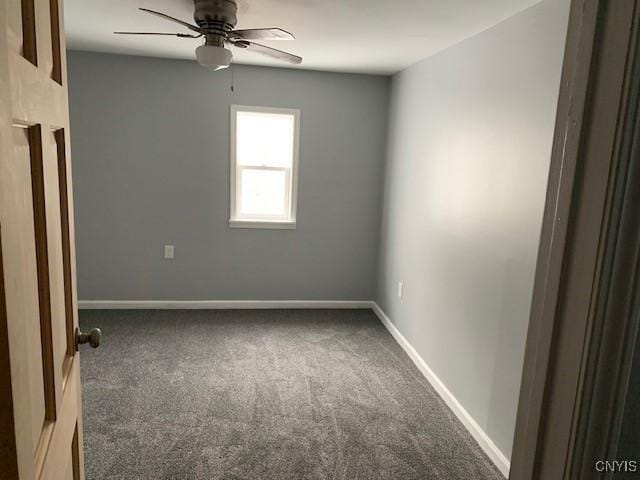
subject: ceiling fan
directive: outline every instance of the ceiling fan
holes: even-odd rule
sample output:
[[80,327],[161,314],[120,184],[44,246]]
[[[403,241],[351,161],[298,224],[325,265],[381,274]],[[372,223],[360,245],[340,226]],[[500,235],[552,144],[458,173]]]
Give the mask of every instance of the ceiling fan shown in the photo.
[[301,57],[263,45],[253,42],[253,40],[293,40],[294,36],[290,33],[277,27],[239,30],[234,30],[237,23],[237,5],[235,0],[194,0],[195,11],[194,15],[195,25],[156,11],[144,8],[138,9],[184,26],[193,33],[126,32],[114,32],[115,34],[134,35],[153,35],[174,36],[180,38],[204,38],[204,44],[196,48],[196,57],[199,64],[212,70],[219,70],[229,66],[233,57],[232,52],[224,46],[229,45],[237,48],[246,49],[279,60],[294,64],[299,64],[303,61]]

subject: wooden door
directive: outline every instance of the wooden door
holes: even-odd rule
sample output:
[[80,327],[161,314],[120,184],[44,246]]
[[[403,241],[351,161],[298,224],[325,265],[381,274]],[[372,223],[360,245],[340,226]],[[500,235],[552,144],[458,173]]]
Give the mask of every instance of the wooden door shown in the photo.
[[536,272],[510,472],[510,480],[586,479],[637,478],[637,473],[597,471],[599,461],[616,461],[624,467],[636,458],[616,458],[637,331],[640,327],[638,319],[638,275],[640,271],[640,172],[638,156],[640,116],[640,0],[572,0],[546,203]]
[[0,5],[0,247],[2,280],[0,286],[0,477],[4,479],[39,480],[83,480],[79,357],[75,345],[75,329],[77,325],[74,242],[65,47],[62,23],[62,0],[1,0]]

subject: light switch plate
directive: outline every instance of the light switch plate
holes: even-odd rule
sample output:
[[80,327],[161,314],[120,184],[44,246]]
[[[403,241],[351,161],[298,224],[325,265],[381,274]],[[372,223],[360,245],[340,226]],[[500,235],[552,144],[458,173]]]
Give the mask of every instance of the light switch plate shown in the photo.
[[174,245],[165,245],[164,248],[164,258],[167,259],[174,259]]
[[398,298],[403,298],[403,282],[398,282],[397,289],[397,294]]

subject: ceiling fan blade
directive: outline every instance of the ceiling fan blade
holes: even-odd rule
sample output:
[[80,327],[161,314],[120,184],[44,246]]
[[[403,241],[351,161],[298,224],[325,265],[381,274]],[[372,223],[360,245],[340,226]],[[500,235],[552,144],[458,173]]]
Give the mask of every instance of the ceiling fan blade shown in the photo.
[[295,37],[290,33],[277,27],[271,28],[249,29],[236,30],[229,33],[232,38],[251,40],[261,39],[264,40],[293,40]]
[[237,42],[230,42],[237,47],[242,48],[279,60],[294,64],[299,64],[302,62],[302,58],[298,56],[276,49],[266,46],[244,40],[240,40]]
[[200,33],[202,33],[201,29],[198,27],[189,23],[170,16],[163,13],[148,9],[144,8],[139,8],[139,10],[156,15],[184,26],[193,31]]
[[151,35],[170,36],[174,36],[182,38],[199,38],[203,34],[195,35],[179,33],[171,33],[149,32],[123,32],[117,31],[119,32],[113,32],[114,34],[127,35]]

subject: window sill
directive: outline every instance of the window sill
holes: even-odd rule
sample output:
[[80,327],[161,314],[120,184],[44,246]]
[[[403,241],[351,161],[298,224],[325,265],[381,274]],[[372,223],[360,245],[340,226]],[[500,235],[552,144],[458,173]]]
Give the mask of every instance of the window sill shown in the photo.
[[263,229],[279,229],[292,230],[296,229],[296,221],[279,221],[257,220],[243,220],[231,219],[229,222],[229,227],[232,228]]

